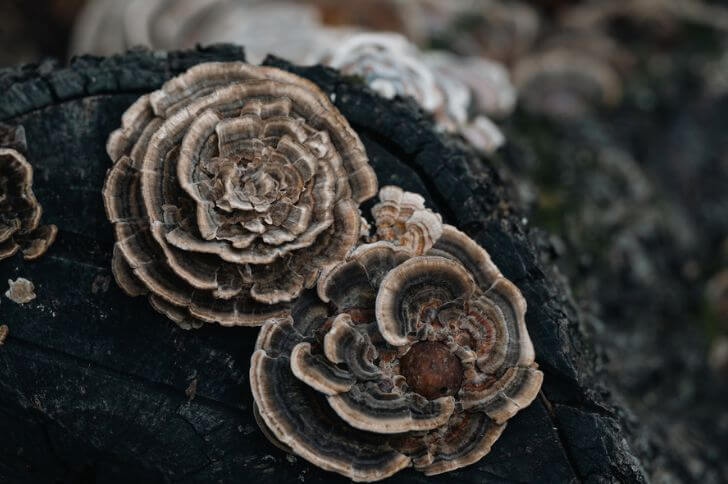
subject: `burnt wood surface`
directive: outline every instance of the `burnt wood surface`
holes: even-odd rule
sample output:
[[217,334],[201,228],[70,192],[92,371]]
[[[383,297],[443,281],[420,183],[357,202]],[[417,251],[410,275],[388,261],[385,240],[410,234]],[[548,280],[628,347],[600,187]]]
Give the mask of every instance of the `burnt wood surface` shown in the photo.
[[[0,122],[24,125],[28,141],[28,159],[35,168],[34,192],[44,209],[44,221],[59,226],[57,243],[39,261],[27,262],[18,255],[0,262],[0,288],[10,278],[25,277],[35,283],[37,299],[20,306],[3,297],[0,303],[0,324],[8,324],[9,334],[0,351],[0,483],[106,482],[347,482],[343,477],[325,472],[270,445],[255,423],[247,377],[257,329],[208,326],[196,331],[182,331],[153,310],[145,298],[129,298],[116,287],[109,268],[114,235],[102,209],[101,188],[110,161],[104,150],[107,135],[119,125],[121,113],[139,96],[200,61],[245,59],[242,48],[226,45],[174,53],[133,52],[110,58],[80,57],[66,67],[50,62],[0,71]],[[508,189],[490,162],[475,155],[456,138],[437,133],[432,122],[408,99],[384,100],[355,79],[346,79],[323,67],[295,67],[271,57],[266,62],[309,78],[325,90],[362,138],[381,185],[392,183],[423,194],[430,205],[486,248],[501,271],[521,289],[529,305],[526,320],[545,379],[541,397],[511,420],[490,454],[476,464],[454,472],[429,478],[408,469],[389,480],[395,482],[641,482],[645,480],[641,459],[631,449],[625,410],[614,403],[600,382],[590,347],[581,334],[579,320],[564,281],[549,267],[541,264],[540,253],[550,250],[545,238],[513,209]]]

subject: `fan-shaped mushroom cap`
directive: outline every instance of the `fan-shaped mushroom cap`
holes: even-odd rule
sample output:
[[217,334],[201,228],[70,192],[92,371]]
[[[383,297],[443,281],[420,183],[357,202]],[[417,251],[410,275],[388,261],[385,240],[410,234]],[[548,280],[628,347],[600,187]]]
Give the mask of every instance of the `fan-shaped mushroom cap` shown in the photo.
[[285,315],[290,301],[300,295],[303,289],[314,285],[322,269],[344,258],[361,235],[358,203],[376,194],[376,178],[358,136],[320,90],[311,82],[277,69],[238,63],[204,63],[167,82],[160,90],[141,97],[122,117],[122,127],[110,135],[106,148],[114,163],[108,173],[103,192],[107,216],[114,225],[117,240],[113,268],[118,284],[131,295],[149,291],[153,306],[184,327],[198,326],[202,321],[231,325],[256,325],[268,318]]
[[42,214],[42,208],[32,191],[33,179],[33,168],[22,154],[26,149],[26,139],[22,126],[15,127],[0,124],[0,260],[12,256],[20,250],[26,260],[33,260],[43,255],[54,241],[57,234],[57,227],[53,225],[39,226]]
[[424,199],[421,195],[405,191],[398,187],[389,185],[382,187],[379,192],[379,201],[372,209],[372,215],[375,221],[376,233],[372,240],[384,240],[409,249],[413,255],[421,255],[428,251],[439,238],[442,231],[442,220],[441,216],[425,208]]
[[318,300],[313,293],[307,292],[298,300],[291,318],[269,320],[261,329],[251,361],[250,378],[252,392],[267,435],[272,433],[273,439],[321,468],[343,474],[357,481],[370,481],[383,479],[410,465],[410,458],[394,449],[376,434],[362,431],[344,424],[327,402],[327,397],[294,376],[291,367],[291,353],[295,346],[304,340],[313,339],[315,331],[327,320],[327,307]]
[[421,328],[420,324],[425,322],[427,315],[421,313],[420,308],[428,309],[434,304],[440,305],[446,302],[470,298],[475,288],[473,279],[461,265],[445,257],[418,257],[409,260],[390,271],[380,284],[377,294],[375,312],[379,330],[386,341],[394,346],[403,346],[419,339],[416,334]]
[[[409,465],[427,474],[438,474],[470,464],[487,454],[502,432],[506,421],[535,398],[540,388],[543,374],[535,368],[533,348],[525,328],[525,301],[516,287],[502,276],[484,249],[456,228],[444,224],[442,234],[425,256],[413,256],[411,250],[384,240],[360,246],[318,280],[318,295],[308,291],[295,304],[291,319],[270,321],[261,329],[251,367],[250,378],[261,419],[274,442],[280,442],[309,461],[357,480],[377,481]],[[397,217],[384,204],[378,217]],[[381,468],[375,469],[367,464],[376,455]]]

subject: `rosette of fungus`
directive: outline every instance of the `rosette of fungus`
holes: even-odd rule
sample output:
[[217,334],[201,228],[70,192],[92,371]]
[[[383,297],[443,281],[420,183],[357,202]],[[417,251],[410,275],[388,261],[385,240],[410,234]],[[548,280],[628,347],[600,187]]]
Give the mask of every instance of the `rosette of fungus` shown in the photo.
[[116,240],[112,269],[119,285],[130,295],[149,294],[153,306],[184,327],[197,326],[203,322],[215,322],[225,325],[256,325],[268,318],[287,314],[289,302],[299,296],[305,287],[312,287],[323,269],[343,259],[357,241],[361,230],[358,203],[376,194],[376,177],[367,159],[363,145],[345,119],[314,84],[282,70],[237,63],[204,63],[167,82],[161,89],[139,99],[123,114],[122,127],[110,135],[106,148],[114,163],[108,173],[103,192],[108,218],[114,225]]
[[273,443],[327,470],[337,472],[357,481],[376,481],[410,466],[429,475],[450,471],[474,463],[487,453],[504,429],[507,420],[537,397],[543,375],[536,367],[533,348],[524,323],[525,302],[518,289],[501,275],[483,248],[455,228],[445,225],[437,242],[425,255],[414,257],[410,248],[383,241],[362,245],[318,281],[318,295],[309,290],[297,303],[290,317],[268,321],[261,330],[251,364],[250,378],[259,424]]
[[384,97],[410,96],[425,110],[432,114],[439,128],[448,132],[459,132],[475,147],[487,152],[493,152],[504,143],[505,139],[498,127],[486,117],[470,115],[477,103],[472,91],[465,83],[445,70],[430,65],[423,53],[403,36],[392,33],[360,33],[343,37],[339,44],[323,57],[322,62],[347,74],[361,76],[368,85]]
[[390,185],[381,188],[378,195],[379,201],[373,206],[371,211],[374,219],[376,231],[374,235],[369,238],[369,242],[386,241],[409,249],[412,255],[422,255],[429,250],[442,235],[442,219],[440,215],[425,207],[425,199],[421,195],[403,190],[399,187]]
[[43,255],[56,238],[58,228],[54,225],[40,225],[42,209],[32,190],[33,180],[33,168],[23,155],[27,148],[24,129],[20,126],[16,127],[0,124],[0,260],[12,256],[20,250],[26,260],[33,260]]

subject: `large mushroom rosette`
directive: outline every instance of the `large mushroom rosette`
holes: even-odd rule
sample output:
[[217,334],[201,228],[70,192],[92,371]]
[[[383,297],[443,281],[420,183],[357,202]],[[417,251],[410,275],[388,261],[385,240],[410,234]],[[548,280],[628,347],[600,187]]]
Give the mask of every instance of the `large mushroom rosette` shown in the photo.
[[235,62],[202,64],[167,82],[161,89],[139,99],[123,114],[122,127],[111,134],[106,148],[114,163],[108,174],[103,192],[108,219],[113,223],[116,239],[112,269],[120,286],[131,295],[149,294],[152,306],[187,328],[211,321],[226,325],[260,325],[266,318],[288,314],[289,303],[316,282],[322,270],[343,259],[357,242],[361,231],[358,204],[376,194],[376,178],[358,136],[320,90],[304,78],[276,69]]
[[378,481],[410,466],[427,474],[437,474],[469,465],[487,454],[504,429],[506,421],[537,397],[543,377],[534,361],[534,351],[524,323],[526,304],[519,290],[501,274],[484,249],[455,227],[440,224],[439,217],[425,217],[419,208],[404,210],[414,200],[386,187],[384,209],[381,204],[374,210],[378,226],[376,241],[360,246],[322,276],[315,291],[304,292],[289,317],[271,319],[262,327],[251,363],[250,380],[260,426],[273,442],[327,470],[338,472],[356,481]]

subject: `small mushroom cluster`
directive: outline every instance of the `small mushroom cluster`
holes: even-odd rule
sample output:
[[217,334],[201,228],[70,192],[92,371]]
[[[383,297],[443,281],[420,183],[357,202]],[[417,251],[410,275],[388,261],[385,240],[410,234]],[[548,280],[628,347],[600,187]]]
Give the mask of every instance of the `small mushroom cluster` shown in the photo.
[[134,103],[124,114],[121,128],[111,134],[106,148],[114,163],[107,175],[103,195],[108,218],[114,225],[116,240],[112,270],[119,285],[130,295],[149,294],[151,304],[183,327],[196,327],[207,321],[228,325],[259,325],[267,318],[286,315],[290,301],[315,284],[322,270],[344,258],[360,237],[359,203],[376,194],[377,181],[362,144],[345,119],[315,85],[299,77],[277,69],[235,62],[200,64]]
[[450,471],[476,462],[487,453],[503,431],[506,421],[535,398],[543,381],[524,322],[526,304],[518,289],[499,272],[484,249],[456,228],[441,223],[439,216],[425,209],[421,198],[393,187],[383,187],[373,213],[378,229],[373,242],[361,245],[319,279],[316,292],[304,292],[288,317],[271,319],[261,329],[251,364],[250,378],[259,424],[271,441],[325,469],[338,472],[356,481],[378,481],[410,466],[428,475]]
[[42,209],[33,192],[33,168],[23,154],[27,149],[24,129],[20,126],[16,127],[0,124],[0,260],[10,257],[21,251],[26,260],[36,259],[45,253],[56,237],[58,228],[54,225],[40,225]]

